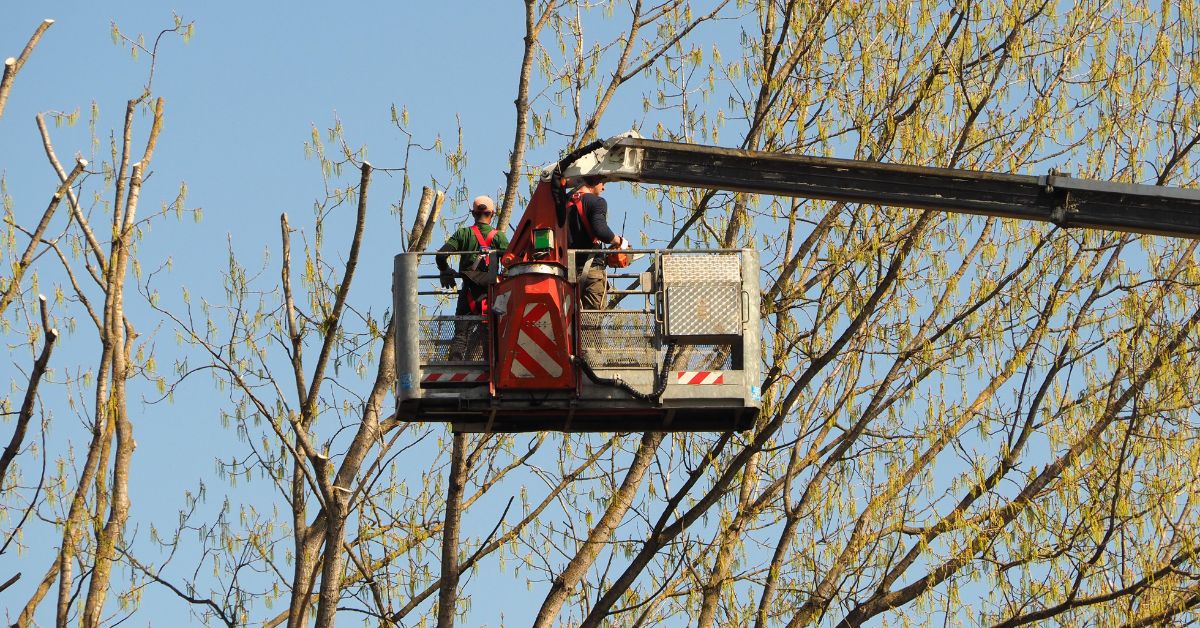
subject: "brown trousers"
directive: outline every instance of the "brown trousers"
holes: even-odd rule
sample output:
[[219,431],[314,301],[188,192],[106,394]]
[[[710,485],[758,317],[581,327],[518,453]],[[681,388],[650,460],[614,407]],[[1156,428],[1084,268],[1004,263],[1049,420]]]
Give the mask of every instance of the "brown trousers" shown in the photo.
[[578,280],[580,288],[580,308],[597,310],[606,308],[608,286],[606,273],[603,267],[591,267],[580,275]]

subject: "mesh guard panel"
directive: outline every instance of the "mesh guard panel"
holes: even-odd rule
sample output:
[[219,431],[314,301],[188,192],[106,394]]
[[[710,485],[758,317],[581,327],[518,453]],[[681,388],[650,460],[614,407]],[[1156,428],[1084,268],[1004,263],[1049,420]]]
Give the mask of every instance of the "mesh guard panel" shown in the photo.
[[730,344],[701,344],[697,345],[685,345],[676,348],[671,364],[667,365],[667,370],[706,371],[729,370],[733,365],[732,357],[734,346]]
[[654,316],[650,312],[616,310],[601,312],[580,312],[580,337],[583,358],[594,368],[623,366],[630,367],[656,367],[656,354],[654,345],[655,323]]
[[425,364],[443,363],[453,361],[469,361],[482,363],[485,359],[483,349],[486,343],[486,330],[482,322],[483,316],[467,315],[458,317],[444,316],[419,320],[420,345],[420,363]]

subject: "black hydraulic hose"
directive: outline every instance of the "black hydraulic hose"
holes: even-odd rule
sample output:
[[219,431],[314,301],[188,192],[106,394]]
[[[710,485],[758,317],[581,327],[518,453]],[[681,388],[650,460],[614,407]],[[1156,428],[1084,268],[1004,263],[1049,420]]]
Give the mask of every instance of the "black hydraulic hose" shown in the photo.
[[655,399],[650,395],[640,392],[619,377],[611,378],[603,378],[598,376],[590,365],[581,357],[576,357],[576,362],[591,381],[599,385],[615,387],[627,393],[633,397],[640,400],[654,403]]
[[562,179],[560,170],[556,168],[552,176],[551,185],[551,196],[554,201],[557,224],[561,227],[566,225],[567,215],[567,194]]
[[603,147],[604,143],[602,140],[596,140],[571,152],[558,162],[556,170],[559,174],[581,157],[598,149]]
[[655,404],[659,403],[669,381],[667,375],[674,357],[676,345],[673,341],[668,347],[661,370],[656,372],[656,385],[654,391],[648,395],[637,390],[618,376],[613,378],[603,378],[598,376],[590,365],[581,357],[577,356],[575,360],[588,378],[598,385],[611,386],[621,390],[640,400]]
[[658,374],[658,381],[653,395],[655,403],[660,403],[660,399],[668,384],[668,375],[671,368],[671,365],[674,360],[674,353],[677,346],[675,342],[671,342],[668,346],[661,369]]

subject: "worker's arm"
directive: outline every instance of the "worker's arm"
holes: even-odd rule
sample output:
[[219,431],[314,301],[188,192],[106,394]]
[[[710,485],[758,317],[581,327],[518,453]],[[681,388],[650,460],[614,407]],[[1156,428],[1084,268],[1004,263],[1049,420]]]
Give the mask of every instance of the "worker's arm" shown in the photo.
[[[460,237],[460,230],[457,230],[451,235],[443,246],[437,251],[440,253],[463,251],[465,247]],[[435,262],[440,270],[449,270],[449,255],[436,255]]]
[[[448,260],[449,256],[443,255],[437,255],[435,258],[435,262],[438,268],[443,271],[449,270]],[[441,253],[449,252],[455,250],[449,241],[436,252]]]
[[607,203],[605,199],[596,195],[590,194],[583,197],[584,210],[588,217],[595,238],[601,242],[613,245],[619,244],[622,240],[610,227],[607,222]]
[[[454,277],[454,273],[450,268],[448,260],[450,256],[446,255],[435,255],[435,262],[439,270],[440,282],[443,288],[451,289],[455,288]],[[463,247],[458,238],[459,233],[456,231],[438,251],[440,253],[461,251]]]

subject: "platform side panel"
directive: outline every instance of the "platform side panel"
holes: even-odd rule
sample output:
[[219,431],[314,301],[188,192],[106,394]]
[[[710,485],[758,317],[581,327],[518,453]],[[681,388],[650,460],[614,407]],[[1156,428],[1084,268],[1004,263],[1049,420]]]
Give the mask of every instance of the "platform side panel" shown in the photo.
[[665,335],[692,343],[704,338],[735,337],[740,334],[743,320],[741,263],[736,252],[720,253],[699,253],[663,255],[662,263],[665,303]]
[[418,275],[419,253],[404,253],[395,256],[393,278],[393,309],[395,320],[396,391],[398,405],[408,400],[417,400],[422,396],[420,385],[422,378],[420,359],[420,308],[418,300]]
[[742,270],[741,274],[744,315],[742,346],[742,374],[745,387],[745,406],[758,409],[761,405],[762,363],[760,269],[758,250],[748,248],[743,250],[741,254]]

